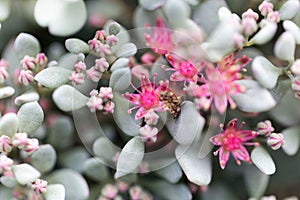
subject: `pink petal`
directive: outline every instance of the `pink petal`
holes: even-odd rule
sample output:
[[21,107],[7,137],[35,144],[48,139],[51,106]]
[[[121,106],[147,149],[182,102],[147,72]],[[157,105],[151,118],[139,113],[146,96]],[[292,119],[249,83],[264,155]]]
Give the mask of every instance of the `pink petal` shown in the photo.
[[149,79],[145,74],[143,74],[141,79],[141,83],[142,93],[145,93],[146,89],[148,91],[153,91],[153,88],[152,84]]
[[170,80],[173,81],[184,81],[185,79],[185,77],[181,75],[177,70],[176,72],[175,72],[170,76]]
[[226,127],[226,131],[228,129],[234,129],[235,130],[237,126],[237,118],[232,119],[230,122],[229,121]]
[[211,141],[214,145],[218,145],[218,146],[222,145],[221,139],[222,141],[222,135],[224,134],[218,134],[210,138],[210,143]]
[[149,111],[147,110],[142,107],[140,108],[139,109],[136,114],[135,117],[136,120],[143,118],[147,113]]
[[218,112],[222,114],[225,113],[225,112],[227,108],[227,99],[226,95],[221,95],[223,96],[214,96],[214,103]]
[[247,141],[252,139],[256,137],[257,135],[258,137],[258,132],[257,132],[250,130],[241,130],[237,133],[239,133],[240,137],[243,141]]
[[248,152],[244,146],[242,145],[240,145],[240,148],[232,152],[233,155],[236,160],[242,160],[247,162],[251,162],[251,160]]
[[125,98],[130,102],[136,105],[139,105],[140,103],[140,95],[138,94],[132,94],[126,93],[124,94],[123,95],[124,99]]
[[219,160],[221,168],[224,169],[229,159],[230,153],[231,152],[224,150],[222,147],[219,152]]

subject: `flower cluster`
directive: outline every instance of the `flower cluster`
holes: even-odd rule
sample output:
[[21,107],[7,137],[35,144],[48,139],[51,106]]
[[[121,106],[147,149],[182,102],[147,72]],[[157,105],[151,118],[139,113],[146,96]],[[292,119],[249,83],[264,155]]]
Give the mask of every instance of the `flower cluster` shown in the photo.
[[112,88],[108,87],[101,87],[99,93],[97,90],[93,90],[90,92],[90,96],[91,96],[86,105],[90,108],[91,112],[102,111],[106,114],[107,113],[113,113],[114,111],[115,104],[112,101],[113,95]]
[[117,44],[118,40],[118,38],[114,35],[113,34],[109,35],[103,30],[98,30],[95,35],[93,39],[89,40],[88,43],[90,47],[90,49],[94,51],[99,54],[100,57],[105,57],[111,54],[112,53],[111,48],[113,46]]

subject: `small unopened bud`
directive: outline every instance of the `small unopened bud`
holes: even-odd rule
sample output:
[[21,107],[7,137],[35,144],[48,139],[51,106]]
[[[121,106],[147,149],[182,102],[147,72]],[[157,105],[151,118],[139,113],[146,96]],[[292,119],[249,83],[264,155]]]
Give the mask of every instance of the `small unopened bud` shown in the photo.
[[257,127],[259,134],[264,136],[267,137],[274,131],[274,128],[272,126],[271,121],[267,120],[266,121],[260,122],[257,124]]
[[109,100],[113,98],[112,88],[110,87],[102,87],[100,88],[99,97],[102,97],[100,98],[105,99]]
[[20,62],[24,70],[34,70],[36,66],[36,62],[35,58],[34,58],[30,56],[26,55],[21,61],[22,62]]
[[272,12],[267,15],[267,19],[271,22],[278,23],[280,20],[280,16],[278,11],[273,11],[275,12]]
[[9,75],[6,68],[0,65],[0,84],[4,83],[7,79]]
[[33,154],[33,153],[39,149],[39,141],[37,139],[33,138],[34,139],[27,139],[27,144],[24,146],[23,150],[29,155]]
[[96,112],[98,110],[103,110],[103,100],[100,98],[96,96],[91,96],[86,105],[89,107],[91,112]]
[[92,67],[86,71],[87,78],[93,81],[94,82],[98,82],[102,76],[102,73],[95,69],[95,67]]
[[47,181],[39,179],[35,180],[32,184],[31,187],[34,191],[35,192],[40,194],[48,192],[47,191]]
[[16,133],[14,137],[13,138],[13,142],[12,142],[14,146],[18,147],[19,149],[23,149],[24,147],[27,143],[28,135],[25,133]]
[[132,200],[138,200],[142,199],[143,195],[143,191],[141,187],[139,186],[134,186],[130,188],[129,193]]
[[146,141],[151,140],[149,141],[155,142],[157,139],[158,129],[155,127],[151,127],[147,125],[144,126],[139,129],[139,132],[143,140]]
[[30,84],[30,83],[34,81],[34,77],[32,71],[28,70],[21,70],[19,75],[18,80],[21,85],[25,85],[26,86]]
[[80,61],[81,62],[77,62],[74,67],[76,72],[81,73],[86,71],[86,64],[84,62]]
[[257,31],[258,27],[257,23],[256,22],[253,18],[243,18],[242,23],[242,30],[245,35],[251,35]]
[[293,79],[291,87],[294,92],[297,93],[294,95],[298,98],[299,98],[300,90],[300,76],[298,76]]
[[111,46],[112,46],[116,45],[118,41],[118,37],[117,37],[114,35],[109,35],[106,39],[106,43]]
[[97,52],[99,53],[101,57],[106,57],[106,56],[111,54],[111,47],[107,44],[101,44],[101,42],[96,50],[96,52]]
[[251,18],[255,20],[256,21],[257,21],[259,17],[258,14],[251,9],[248,9],[247,11],[242,14],[242,19],[249,18]]
[[10,171],[13,164],[13,160],[9,158],[5,155],[0,155],[0,174],[4,173],[2,172]]
[[110,199],[114,199],[118,193],[118,189],[115,185],[111,184],[106,184],[102,189],[101,194],[106,197]]
[[98,48],[100,44],[100,41],[94,38],[93,39],[88,41],[88,46],[89,44],[90,49],[96,51]]
[[45,67],[48,61],[48,59],[44,53],[39,53],[38,55],[37,53],[36,60],[36,64],[40,67]]
[[151,64],[155,62],[155,56],[151,53],[146,53],[142,55],[141,60],[143,64]]
[[267,141],[268,146],[270,146],[273,150],[277,150],[282,146],[284,142],[284,138],[282,134],[280,133],[272,133],[269,137]]
[[84,83],[85,77],[83,73],[73,72],[69,78],[72,83],[72,84],[76,85]]
[[99,30],[97,31],[96,32],[94,38],[102,42],[104,42],[106,39],[107,35],[105,31],[103,30]]
[[264,1],[260,4],[258,8],[262,15],[266,17],[269,13],[273,12],[273,5],[272,3],[265,0],[266,1]]
[[103,108],[104,112],[107,113],[114,113],[115,104],[114,103],[110,101],[111,102],[106,102]]
[[158,121],[159,117],[159,115],[158,115],[152,110],[148,112],[147,113],[144,118],[147,125],[151,126],[152,125],[156,125]]
[[5,67],[3,68],[8,69],[9,64],[8,63],[6,60],[2,59],[0,59],[0,67]]
[[296,76],[300,76],[300,59],[296,59],[292,66],[291,65],[291,69],[292,73],[296,75]]
[[103,73],[104,72],[109,68],[109,64],[106,60],[105,58],[99,58],[101,59],[96,59],[95,62],[95,66],[94,66],[96,70],[97,70]]
[[11,138],[5,135],[2,135],[0,138],[0,152],[4,152],[7,153],[11,151],[12,149],[13,144],[12,143]]

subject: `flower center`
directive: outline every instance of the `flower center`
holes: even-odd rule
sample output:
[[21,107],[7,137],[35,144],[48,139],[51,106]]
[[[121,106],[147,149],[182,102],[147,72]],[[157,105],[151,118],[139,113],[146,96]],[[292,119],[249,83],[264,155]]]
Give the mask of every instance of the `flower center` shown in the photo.
[[222,141],[222,145],[225,149],[229,151],[233,151],[240,148],[240,144],[243,142],[241,138],[234,132],[229,132],[231,133],[227,133],[223,136]]
[[158,105],[159,103],[159,96],[153,91],[146,91],[142,94],[141,94],[140,98],[140,102],[142,106],[143,107],[147,110],[148,110]]
[[183,74],[181,75],[187,78],[191,78],[195,76],[197,72],[197,69],[190,63],[189,63],[183,62],[185,63],[179,63],[179,70],[180,74]]

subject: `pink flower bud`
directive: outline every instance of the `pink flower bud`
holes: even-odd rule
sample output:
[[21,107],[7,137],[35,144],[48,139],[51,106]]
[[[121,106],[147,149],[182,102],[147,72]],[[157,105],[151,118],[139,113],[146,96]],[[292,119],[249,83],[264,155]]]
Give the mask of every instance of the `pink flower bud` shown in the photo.
[[106,197],[112,199],[114,199],[118,193],[118,189],[115,185],[111,184],[106,184],[102,189],[101,194]]
[[267,19],[271,22],[278,23],[280,20],[280,15],[278,11],[273,11],[275,12],[272,12],[267,15]]
[[84,62],[80,61],[76,63],[74,67],[76,72],[81,73],[86,71],[86,64]]
[[300,76],[298,76],[294,78],[292,82],[292,87],[291,85],[292,90],[296,92],[300,92]]
[[262,15],[266,17],[269,13],[273,12],[273,4],[265,0],[266,1],[264,1],[260,4],[258,8]]
[[90,49],[96,51],[98,48],[100,44],[100,41],[94,38],[93,39],[88,41],[88,42]]
[[152,125],[156,125],[158,121],[159,117],[159,115],[158,115],[152,110],[148,112],[147,113],[144,117],[144,119],[147,125],[151,126]]
[[39,179],[35,180],[32,184],[31,187],[34,191],[35,192],[39,194],[46,193],[47,191],[47,181]]
[[151,64],[155,62],[155,56],[153,54],[149,53],[145,53],[141,58],[142,63],[145,64]]
[[4,152],[7,153],[11,151],[12,149],[13,144],[12,143],[11,138],[5,135],[2,135],[0,138],[0,152]]
[[114,113],[115,104],[114,103],[110,101],[110,102],[105,103],[104,108],[103,108],[105,113]]
[[97,96],[98,95],[98,91],[94,89],[90,92],[90,96]]
[[27,55],[20,61],[22,62],[20,62],[24,70],[34,70],[36,66],[36,62],[35,58],[31,57]]
[[142,173],[143,174],[149,172],[149,164],[146,162],[142,162],[138,167],[138,173]]
[[204,109],[202,110],[206,111],[210,108],[211,102],[212,101],[208,98],[203,96],[204,97],[195,98],[194,102],[197,108],[200,109]]
[[111,54],[111,49],[109,45],[107,44],[101,44],[101,42],[96,50],[96,52],[97,52],[99,53],[101,57],[106,57],[106,56]]
[[73,72],[69,78],[72,83],[72,84],[76,85],[84,83],[85,78],[83,73]]
[[257,125],[258,132],[259,134],[264,136],[267,137],[274,131],[274,128],[272,126],[271,121],[267,120],[262,122],[259,122]]
[[24,147],[27,143],[28,136],[27,133],[16,133],[14,137],[13,136],[13,140],[12,144],[20,149],[23,149]]
[[258,27],[257,23],[256,22],[253,18],[243,18],[242,21],[242,31],[245,35],[249,36],[247,35],[251,35],[257,31]]
[[139,186],[134,186],[130,188],[129,193],[132,200],[138,200],[142,199],[143,193],[143,191],[141,187]]
[[91,112],[96,112],[98,110],[103,110],[103,100],[100,98],[96,96],[91,96],[86,105],[90,108]]
[[2,59],[0,59],[0,67],[5,67],[3,68],[8,69],[9,64],[8,63],[6,60]]
[[94,82],[98,82],[102,76],[102,73],[96,70],[95,67],[92,67],[86,71],[87,78],[93,81]]
[[28,70],[21,70],[18,78],[19,83],[22,85],[28,86],[30,83],[34,81],[34,77],[32,71]]
[[144,126],[139,129],[139,132],[143,140],[146,141],[151,140],[149,141],[155,142],[157,139],[158,129],[155,127],[151,127],[147,125]]
[[251,18],[255,20],[256,21],[257,21],[259,17],[258,14],[251,9],[248,9],[247,11],[242,14],[242,19]]
[[27,143],[24,147],[23,150],[29,155],[30,155],[35,152],[35,151],[39,149],[39,141],[37,139],[33,138],[34,139],[27,139]]
[[9,75],[6,68],[0,65],[0,84],[4,83],[7,79]]
[[102,42],[104,42],[106,39],[107,35],[105,31],[103,30],[99,30],[97,31],[96,32],[94,38]]
[[292,66],[291,65],[291,69],[292,73],[293,73],[297,76],[300,76],[300,59],[296,59]]
[[239,48],[243,46],[244,44],[244,39],[245,41],[244,36],[240,35],[242,34],[236,33],[235,33],[233,37],[234,42],[234,46],[235,48]]
[[284,142],[284,138],[282,134],[280,133],[272,133],[269,137],[267,141],[268,146],[270,146],[273,150],[277,150],[282,146]]
[[105,99],[112,99],[113,97],[112,88],[110,87],[101,87],[100,89],[99,96],[100,98]]
[[114,35],[109,35],[106,39],[106,43],[111,46],[112,46],[116,45],[118,41],[118,37],[117,37]]
[[48,61],[48,60],[47,56],[43,53],[38,53],[40,54],[37,54],[36,58],[36,62],[39,67],[45,67]]
[[123,193],[126,192],[129,186],[129,184],[125,182],[121,181],[118,181],[117,184],[118,190]]
[[6,171],[10,171],[13,164],[13,160],[9,158],[5,155],[0,155],[0,174]]
[[104,72],[109,68],[109,64],[106,60],[105,58],[99,58],[101,59],[96,59],[95,62],[95,66],[94,66],[96,70],[101,71],[99,72]]

